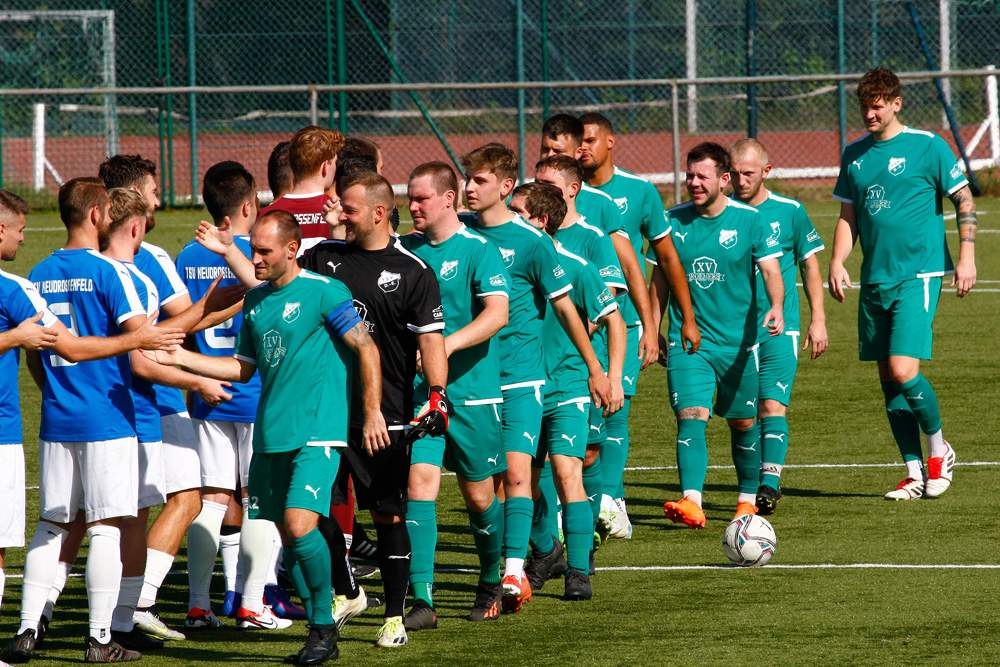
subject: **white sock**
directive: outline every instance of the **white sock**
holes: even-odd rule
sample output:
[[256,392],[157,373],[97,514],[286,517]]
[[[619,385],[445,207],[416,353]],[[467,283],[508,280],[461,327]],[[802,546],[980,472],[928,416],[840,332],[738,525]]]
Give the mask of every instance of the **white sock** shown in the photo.
[[240,591],[240,587],[242,577],[241,566],[239,555],[241,540],[241,532],[227,535],[220,535],[219,548],[221,554],[224,578],[227,591]]
[[265,586],[272,586],[277,585],[278,581],[277,577],[278,569],[280,563],[283,555],[283,549],[280,534],[275,528],[273,535],[272,551],[269,565],[267,571],[267,575],[265,579]]
[[224,504],[203,500],[202,510],[189,528],[187,547],[189,583],[189,608],[210,610],[210,586],[216,558],[219,548],[220,531],[227,508]]
[[73,566],[73,564],[59,561],[56,571],[56,575],[46,600],[42,615],[51,620],[54,608],[65,586]]
[[174,562],[174,556],[168,553],[152,549],[147,547],[146,564],[143,585],[138,603],[138,607],[149,607],[155,604],[159,589],[162,585]]
[[517,558],[505,558],[504,575],[504,579],[508,576],[515,576],[519,582],[524,575],[523,571],[525,559]]
[[747,502],[751,504],[755,504],[756,498],[756,494],[752,493],[747,493],[739,492],[738,495],[738,503]]
[[134,627],[133,616],[143,588],[144,577],[122,577],[117,603],[112,616],[111,629],[117,632],[130,632]]
[[604,511],[616,512],[617,510],[614,499],[608,494],[603,494],[601,500],[601,510]]
[[702,492],[695,490],[689,490],[691,489],[682,491],[683,497],[688,498],[695,502],[699,506],[697,507],[702,507]]
[[29,629],[37,631],[37,627],[49,593],[56,575],[62,543],[68,534],[66,530],[45,521],[40,521],[28,549],[25,560],[21,612],[21,625],[17,634]]
[[262,520],[250,520],[244,510],[240,559],[244,575],[242,605],[252,612],[259,613],[263,611],[263,597],[265,584],[268,574],[275,539],[279,539],[273,523]]
[[914,479],[919,480],[923,480],[923,462],[918,459],[905,461],[905,463],[907,470],[907,476]]
[[99,525],[88,528],[89,551],[86,568],[86,584],[89,606],[90,636],[104,645],[110,640],[110,631],[113,613],[119,596],[122,574],[122,564],[120,552],[120,532],[117,527]]
[[556,507],[557,521],[557,526],[559,529],[563,529],[563,521],[562,506],[561,502],[558,502]]
[[944,441],[942,430],[939,429],[936,433],[925,435],[928,451],[928,456],[932,458],[937,457],[943,457],[947,452],[947,447]]
[[618,498],[614,500],[615,507],[618,512],[627,516],[626,502],[624,498]]
[[2,567],[0,567],[0,609],[2,609],[2,605],[3,595],[5,584],[5,576],[4,571]]

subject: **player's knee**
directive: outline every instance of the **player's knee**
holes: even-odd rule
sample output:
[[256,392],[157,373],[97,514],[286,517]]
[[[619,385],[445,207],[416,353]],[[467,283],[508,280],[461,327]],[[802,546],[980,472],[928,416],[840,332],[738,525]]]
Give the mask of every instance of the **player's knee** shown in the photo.
[[755,418],[739,419],[731,418],[727,420],[730,428],[737,431],[746,431],[752,428],[755,424]]
[[773,399],[765,399],[760,402],[759,411],[759,417],[785,417],[787,408],[781,402]]
[[919,372],[919,360],[913,358],[896,356],[890,357],[889,364],[889,374],[892,381],[897,384],[901,384],[911,381]]

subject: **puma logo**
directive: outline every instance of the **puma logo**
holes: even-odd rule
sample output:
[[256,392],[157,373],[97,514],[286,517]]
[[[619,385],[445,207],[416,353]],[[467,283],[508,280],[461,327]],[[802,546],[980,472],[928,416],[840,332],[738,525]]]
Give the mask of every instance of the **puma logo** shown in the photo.
[[606,440],[609,441],[613,441],[620,445],[622,444],[624,438],[619,438],[607,437]]
[[782,389],[784,395],[785,392],[786,393],[788,386],[786,385],[781,384],[780,382],[776,382],[776,386],[777,386]]
[[488,458],[488,462],[492,464],[493,465],[497,465],[497,462],[499,458],[499,454],[498,456],[490,458]]
[[590,425],[590,430],[592,430],[596,431],[600,433],[602,429],[601,425],[594,426],[596,425]]
[[415,520],[406,520],[405,523],[408,524],[412,524],[414,525],[419,526],[419,522]]
[[674,232],[675,237],[679,238],[682,243],[686,242],[685,241],[685,237],[689,234],[688,233],[684,233],[682,234],[678,232]]
[[490,530],[492,527],[492,523],[484,528],[475,528],[476,532],[486,536],[487,536],[491,535]]
[[757,399],[756,398],[752,401],[746,401],[746,404],[756,409],[756,405],[755,404]]
[[679,444],[683,444],[685,446],[690,446],[690,440],[692,439],[688,438],[690,439],[677,439],[677,443]]
[[913,396],[913,400],[923,400],[922,391],[921,393],[914,397]]
[[629,385],[632,385],[634,382],[634,378],[635,377],[631,378],[627,376],[623,376],[623,379],[629,383]]
[[561,438],[566,440],[570,442],[571,446],[575,445],[574,441],[577,436],[573,436],[571,437],[566,434],[561,434]]
[[327,264],[331,269],[331,272],[336,272],[337,267],[341,265],[343,263],[336,263],[336,264],[331,261],[328,261]]
[[783,442],[785,437],[785,434],[765,434],[763,439],[777,439],[781,442]]
[[391,559],[404,560],[409,560],[410,558],[410,553],[405,554],[407,555],[390,555],[389,554],[388,559],[393,560]]
[[758,443],[753,443],[752,445],[748,447],[740,445],[737,445],[737,449],[743,450],[746,451],[756,451],[756,444]]
[[315,489],[309,485],[306,485],[304,489],[310,492],[314,495],[314,499],[318,500],[318,493],[321,487]]
[[524,437],[528,438],[532,446],[536,445],[535,444],[535,440],[537,436],[533,437],[527,432],[523,432]]
[[851,164],[855,166],[860,170],[861,166],[861,162],[862,162],[864,158],[860,158],[862,159],[853,160]]

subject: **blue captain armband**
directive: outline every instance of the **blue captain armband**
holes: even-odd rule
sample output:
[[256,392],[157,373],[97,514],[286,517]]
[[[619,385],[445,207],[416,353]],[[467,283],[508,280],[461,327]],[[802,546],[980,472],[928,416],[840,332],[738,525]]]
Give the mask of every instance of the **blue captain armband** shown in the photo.
[[342,337],[348,333],[353,327],[363,321],[351,300],[343,303],[335,310],[327,316],[325,321],[327,329],[336,336]]

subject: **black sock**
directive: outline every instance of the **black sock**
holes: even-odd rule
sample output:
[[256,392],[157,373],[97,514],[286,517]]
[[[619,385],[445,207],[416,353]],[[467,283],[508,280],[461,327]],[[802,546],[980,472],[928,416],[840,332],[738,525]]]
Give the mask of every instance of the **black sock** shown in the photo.
[[331,578],[334,591],[336,595],[346,595],[350,600],[357,597],[359,589],[354,579],[348,558],[344,535],[336,520],[320,515],[318,527],[327,544],[331,554]]
[[404,607],[410,568],[410,538],[404,522],[393,524],[375,523],[377,538],[377,558],[383,583],[386,600],[385,617],[402,616],[404,612]]

